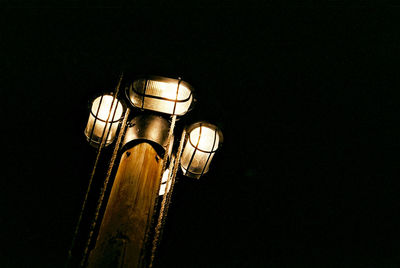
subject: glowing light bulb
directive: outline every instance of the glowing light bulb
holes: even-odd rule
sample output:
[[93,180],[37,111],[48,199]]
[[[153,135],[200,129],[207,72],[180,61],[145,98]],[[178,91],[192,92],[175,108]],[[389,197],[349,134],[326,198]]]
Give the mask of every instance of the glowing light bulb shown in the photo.
[[198,178],[203,174],[208,172],[210,164],[221,141],[222,137],[222,133],[213,125],[203,122],[205,123],[199,123],[193,124],[189,131],[189,137],[184,148],[181,159],[181,168],[184,174],[190,177]]
[[[161,196],[165,194],[165,192],[166,186],[170,171],[168,170],[170,169],[166,169],[164,173],[163,174],[160,187],[159,195]],[[167,191],[168,193],[171,187],[171,181],[168,186],[168,189]]]
[[191,86],[187,83],[181,80],[155,76],[149,76],[151,77],[135,80],[132,84],[129,90],[129,98],[133,105],[140,108],[169,114],[184,115],[188,110],[193,100]]
[[102,136],[106,146],[112,143],[115,138],[118,127],[118,124],[122,117],[123,111],[123,107],[116,97],[113,103],[113,96],[109,95],[105,95],[99,97],[95,99],[92,105],[87,125],[85,130],[85,134],[90,144],[96,147],[100,145]]

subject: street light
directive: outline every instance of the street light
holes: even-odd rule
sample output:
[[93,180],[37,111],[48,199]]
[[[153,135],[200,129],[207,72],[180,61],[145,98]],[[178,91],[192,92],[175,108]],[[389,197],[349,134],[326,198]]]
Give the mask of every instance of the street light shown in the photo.
[[123,107],[121,103],[118,99],[111,95],[101,95],[94,100],[91,107],[88,121],[87,125],[85,129],[85,135],[88,141],[91,145],[98,148],[103,140],[105,147],[112,143],[116,136],[117,131],[120,120],[121,121],[123,113]]
[[[210,164],[223,139],[222,133],[216,126],[206,122],[199,122],[183,129],[178,148],[174,148],[174,129],[177,117],[186,114],[190,108],[194,99],[192,86],[180,78],[175,79],[158,76],[147,76],[141,77],[128,84],[124,94],[118,94],[122,79],[122,74],[114,94],[98,96],[93,102],[85,132],[85,136],[91,145],[98,148],[98,152],[86,195],[73,239],[75,240],[90,187],[103,146],[111,145],[118,135],[97,205],[83,257],[81,267],[87,263],[89,267],[139,267],[152,266],[158,241],[169,206],[177,173],[180,168],[185,176],[197,179],[209,171]],[[89,248],[101,209],[108,182],[112,174],[115,175],[96,241],[89,258]],[[148,237],[153,237],[151,256],[146,253],[146,248],[149,244]],[[159,214],[153,235],[149,235],[153,220]],[[112,172],[115,160],[119,161],[117,172]],[[154,212],[158,206],[159,195],[162,199],[158,214]],[[70,253],[73,247],[72,243]]]
[[174,115],[184,115],[189,109],[193,99],[192,93],[193,89],[188,83],[179,79],[174,79],[157,76],[146,76],[148,77],[136,79],[130,86],[129,89],[128,97],[132,105],[138,108]]
[[182,154],[181,163],[181,168],[185,176],[196,178],[200,178],[203,174],[208,172],[210,164],[218,148],[222,142],[223,138],[222,133],[216,126],[206,122],[199,122],[190,126],[187,131],[188,135],[186,143]]

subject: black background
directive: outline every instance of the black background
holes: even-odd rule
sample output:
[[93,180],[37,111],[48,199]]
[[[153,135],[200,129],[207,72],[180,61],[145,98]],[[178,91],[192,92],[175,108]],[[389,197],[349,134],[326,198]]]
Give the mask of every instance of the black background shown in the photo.
[[57,7],[48,1],[40,10],[34,2],[12,4],[18,8],[1,10],[0,74],[2,149],[3,153],[0,186],[0,267],[63,267],[95,157],[95,150],[88,145],[83,134],[88,116],[88,101],[98,93],[113,89],[122,70],[128,78],[136,74],[152,74],[183,78],[195,87],[198,101],[195,109],[177,124],[205,119],[221,127],[226,140],[212,164],[209,174],[197,181],[179,176],[157,261],[157,267],[398,267],[400,247],[398,229],[400,224],[399,173],[400,102],[398,70],[400,57],[399,8],[392,5],[377,7],[362,2],[358,5],[344,6],[333,2],[323,7],[311,3],[276,7],[249,2],[224,4],[194,2],[191,6],[174,5],[164,2],[149,4],[139,2],[129,9],[114,8],[122,3],[87,3],[88,8],[78,8],[75,1]]

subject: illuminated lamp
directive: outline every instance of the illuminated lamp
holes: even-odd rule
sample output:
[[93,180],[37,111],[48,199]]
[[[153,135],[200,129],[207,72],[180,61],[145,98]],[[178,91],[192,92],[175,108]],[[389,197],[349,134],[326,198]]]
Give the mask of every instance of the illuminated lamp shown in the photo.
[[209,123],[205,122],[199,122],[190,126],[187,130],[188,135],[181,158],[181,168],[184,175],[189,177],[196,178],[200,178],[203,174],[208,172],[210,164],[213,158],[215,153],[223,140],[222,132],[215,126]]
[[133,106],[142,109],[150,110],[171,115],[184,115],[189,109],[193,99],[192,93],[193,89],[188,83],[180,79],[174,79],[157,76],[146,76],[148,77],[137,79],[131,84],[127,93],[129,99]]
[[111,95],[102,95],[94,100],[91,107],[88,122],[86,128],[84,132],[87,139],[90,144],[95,147],[99,147],[102,141],[104,142],[104,146],[111,144],[115,138],[118,129],[118,125],[122,118],[123,114],[123,107],[121,103],[118,99]]
[[165,194],[167,185],[168,184],[168,188],[167,193],[168,193],[171,187],[171,183],[168,183],[167,182],[168,178],[170,174],[169,168],[168,170],[167,168],[163,174],[160,187],[159,195],[161,196]]

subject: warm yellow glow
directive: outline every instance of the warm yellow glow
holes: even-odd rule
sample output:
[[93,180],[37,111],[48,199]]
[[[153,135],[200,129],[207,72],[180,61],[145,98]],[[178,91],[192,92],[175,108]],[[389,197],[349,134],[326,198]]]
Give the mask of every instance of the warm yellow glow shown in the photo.
[[[154,95],[166,98],[172,100],[180,100],[188,98],[190,94],[190,90],[184,86],[185,85],[180,84],[178,89],[178,83],[164,82],[150,80],[147,85],[146,94]],[[177,96],[177,92],[178,90],[178,95]]]
[[[205,126],[201,126],[192,130],[190,133],[190,139],[192,144],[196,146],[198,142],[198,148],[205,151],[212,151],[217,149],[218,147],[219,139],[219,135],[214,132],[216,131]],[[215,144],[214,141],[214,136],[215,138]],[[201,136],[200,134],[201,131]]]
[[[113,105],[112,104],[113,100],[113,96],[105,95],[101,101],[101,96],[95,99],[92,105],[91,112],[89,116],[88,123],[85,130],[85,134],[87,138],[92,145],[99,145],[101,142],[101,138],[103,134],[104,129],[106,129],[104,133],[103,139],[105,140],[105,145],[111,144],[116,135],[118,127],[118,122],[121,118],[123,113],[123,108],[121,103],[116,98]],[[110,113],[111,104],[112,106],[111,112]],[[97,119],[95,119],[96,113],[97,115]]]
[[215,129],[210,128],[206,126],[200,126],[193,129],[189,134],[189,140],[186,144],[182,154],[181,161],[181,167],[185,175],[186,171],[187,171],[193,174],[196,174],[200,176],[201,172],[206,173],[209,169],[209,167],[219,143],[219,135],[215,131]]
[[96,98],[93,103],[92,106],[91,110],[94,115],[96,115],[98,107],[99,107],[101,101],[101,105],[99,111],[97,115],[97,118],[102,119],[100,120],[106,121],[109,116],[109,122],[112,119],[114,111],[115,111],[114,121],[119,120],[121,117],[123,112],[123,108],[120,102],[116,99],[113,104],[113,106],[110,114],[110,110],[113,100],[113,96],[109,95],[104,95],[102,101],[100,97]]
[[[164,173],[163,174],[161,183],[160,188],[159,194],[160,196],[165,194],[165,191],[168,178],[170,171],[169,173],[169,169],[166,169]],[[168,188],[168,192],[169,192],[171,185],[171,183],[170,183]]]
[[[187,112],[193,100],[190,89],[183,83],[179,83],[179,80],[173,79],[167,79],[164,81],[140,79],[134,82],[132,86],[134,87],[135,91],[131,88],[130,91],[130,99],[134,106],[146,109],[163,113],[182,115]],[[145,94],[144,98],[141,94]],[[136,93],[140,91],[140,94]]]

